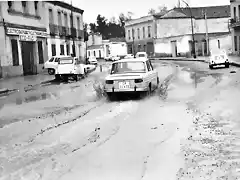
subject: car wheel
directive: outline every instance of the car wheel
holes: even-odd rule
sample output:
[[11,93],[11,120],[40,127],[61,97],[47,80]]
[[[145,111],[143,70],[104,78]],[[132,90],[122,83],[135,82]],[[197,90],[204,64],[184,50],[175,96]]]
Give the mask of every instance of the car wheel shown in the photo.
[[147,96],[151,96],[152,91],[151,84],[149,84],[149,87],[147,92]]
[[50,75],[54,75],[55,74],[55,70],[53,69],[48,69],[48,74]]
[[209,65],[209,68],[212,69],[213,69],[213,65]]
[[59,74],[56,74],[55,76],[55,80],[60,81],[60,79],[61,79]]
[[75,76],[74,74],[74,80],[77,81],[79,80],[78,77],[77,73]]
[[229,63],[225,63],[225,67],[228,68],[229,68]]

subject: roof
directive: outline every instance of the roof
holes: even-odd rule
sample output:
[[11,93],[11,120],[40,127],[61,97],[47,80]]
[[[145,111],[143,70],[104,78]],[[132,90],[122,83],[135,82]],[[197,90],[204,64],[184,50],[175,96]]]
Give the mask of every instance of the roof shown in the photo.
[[[191,13],[195,19],[203,19],[204,17],[204,12],[206,12],[207,18],[227,18],[231,16],[230,11],[230,7],[229,5],[226,5],[222,6],[216,6],[198,7],[192,7],[189,9],[188,7],[184,8],[174,8],[164,15],[154,15],[154,17],[159,18],[167,19],[168,18],[178,18],[182,17],[189,18],[191,17]],[[171,12],[172,16],[170,14]],[[174,11],[175,13],[172,12]],[[191,11],[190,10],[191,8]]]
[[101,45],[92,45],[87,48],[87,50],[101,49],[103,48],[103,47],[102,43]]
[[128,59],[123,59],[116,61],[112,62],[114,63],[123,62],[133,62],[140,61],[145,62],[149,59],[145,58],[126,58]]
[[56,6],[60,6],[60,7],[68,9],[73,11],[74,12],[78,13],[83,14],[84,10],[81,9],[73,6],[72,5],[62,1],[45,1],[48,3],[52,4]]

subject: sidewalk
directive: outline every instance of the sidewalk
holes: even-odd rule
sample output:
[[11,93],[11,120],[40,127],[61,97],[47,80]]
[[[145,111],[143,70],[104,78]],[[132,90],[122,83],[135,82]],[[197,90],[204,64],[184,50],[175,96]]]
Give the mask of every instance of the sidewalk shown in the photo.
[[43,74],[36,74],[38,75],[23,76],[13,77],[4,79],[0,79],[0,94],[2,93],[6,93],[6,91],[18,90],[22,90],[26,87],[30,86],[31,87],[41,83],[41,82],[48,81],[54,79],[54,76]]

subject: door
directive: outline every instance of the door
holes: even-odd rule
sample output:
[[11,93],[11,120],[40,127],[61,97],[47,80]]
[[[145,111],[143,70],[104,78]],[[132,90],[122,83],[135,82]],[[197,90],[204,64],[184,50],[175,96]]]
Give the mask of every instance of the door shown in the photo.
[[35,69],[34,53],[34,43],[32,42],[24,42],[23,40],[22,44],[21,53],[22,51],[22,56],[23,70],[23,74],[26,75],[30,75],[37,74],[36,67]]
[[149,60],[147,61],[146,62],[148,73],[148,78],[150,83],[151,81],[152,89],[153,90],[157,88],[157,72],[155,71],[154,70],[152,65],[150,61]]
[[152,42],[148,42],[147,45],[147,52],[148,56],[152,56],[154,53],[154,46]]
[[176,57],[177,55],[177,50],[176,41],[171,41],[172,57]]

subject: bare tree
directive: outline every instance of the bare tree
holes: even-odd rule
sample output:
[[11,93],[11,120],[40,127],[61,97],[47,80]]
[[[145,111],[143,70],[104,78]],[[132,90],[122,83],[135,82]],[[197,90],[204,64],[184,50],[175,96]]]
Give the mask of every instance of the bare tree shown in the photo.
[[152,8],[150,9],[149,9],[148,13],[149,15],[153,15],[156,14],[156,10]]

